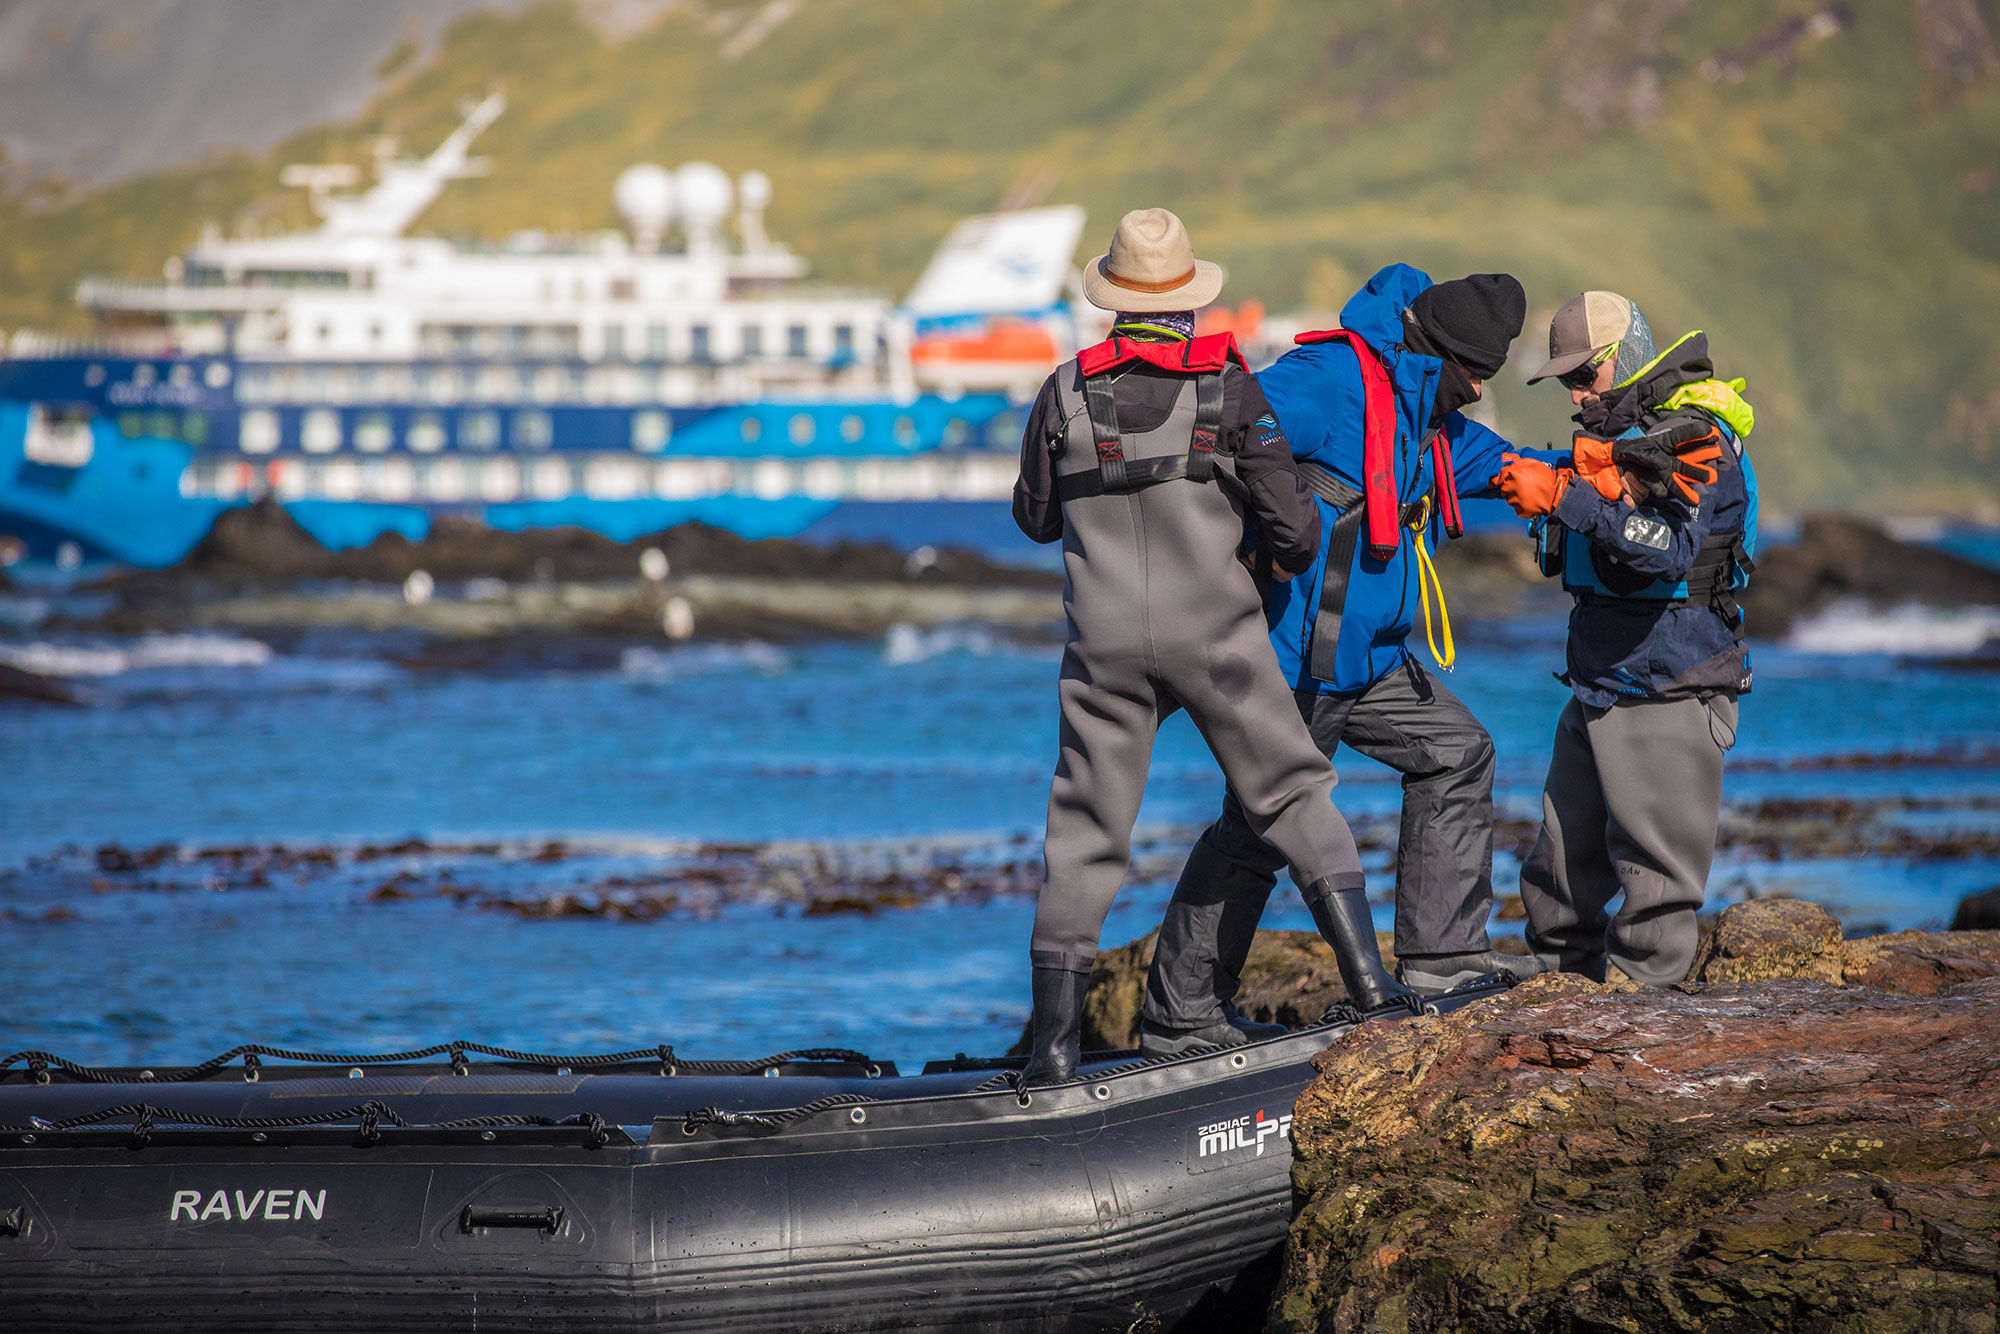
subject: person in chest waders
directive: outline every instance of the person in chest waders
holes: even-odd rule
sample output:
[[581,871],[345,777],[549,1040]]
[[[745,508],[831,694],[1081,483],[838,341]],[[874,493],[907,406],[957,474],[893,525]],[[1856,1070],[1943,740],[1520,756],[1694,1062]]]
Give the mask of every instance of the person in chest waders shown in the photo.
[[1612,969],[1641,984],[1664,985],[1684,980],[1697,947],[1697,918],[1714,852],[1725,755],[1737,736],[1738,699],[1752,684],[1737,595],[1755,566],[1757,481],[1744,445],[1755,421],[1739,380],[1716,379],[1704,333],[1690,333],[1658,353],[1640,308],[1618,293],[1591,290],[1564,304],[1551,323],[1549,360],[1531,381],[1557,377],[1579,409],[1572,454],[1558,465],[1511,456],[1495,480],[1517,512],[1532,518],[1543,570],[1574,596],[1563,679],[1573,694],[1559,719],[1544,792],[1544,824],[1520,875],[1530,944],[1548,965],[1603,980]]
[[1107,253],[1086,266],[1084,296],[1118,316],[1111,337],[1057,369],[1040,390],[1025,429],[1015,519],[1032,541],[1063,542],[1068,635],[1059,682],[1060,752],[1049,801],[1043,884],[1031,938],[1033,1020],[1026,1086],[1073,1079],[1079,1058],[1082,1005],[1105,917],[1125,875],[1155,734],[1175,709],[1186,709],[1240,799],[1252,828],[1279,849],[1337,960],[1349,993],[1365,1009],[1413,999],[1385,970],[1376,946],[1353,833],[1330,800],[1335,774],[1298,715],[1266,632],[1261,596],[1243,558],[1247,515],[1254,518],[1278,578],[1310,566],[1319,545],[1319,514],[1282,433],[1228,334],[1193,339],[1194,312],[1220,294],[1221,269],[1196,259],[1181,220],[1164,209],[1127,213]]
[[[1438,283],[1409,265],[1391,264],[1344,305],[1338,329],[1298,334],[1297,347],[1256,377],[1318,501],[1326,535],[1308,569],[1268,593],[1272,643],[1314,741],[1329,758],[1342,742],[1402,774],[1403,797],[1396,869],[1395,942],[1398,980],[1421,992],[1441,992],[1491,972],[1527,976],[1544,970],[1533,957],[1495,952],[1486,931],[1492,904],[1494,746],[1466,705],[1421,667],[1405,642],[1421,606],[1432,653],[1446,671],[1454,660],[1449,624],[1426,543],[1460,536],[1459,498],[1495,495],[1490,478],[1513,445],[1459,411],[1480,399],[1485,381],[1500,372],[1525,318],[1525,294],[1510,274],[1479,274]],[[1240,1018],[1231,1002],[1283,856],[1256,833],[1237,794],[1230,792],[1220,815],[1192,849],[1163,922],[1139,1022],[1142,1047],[1150,1055],[1241,1043],[1266,1028]]]

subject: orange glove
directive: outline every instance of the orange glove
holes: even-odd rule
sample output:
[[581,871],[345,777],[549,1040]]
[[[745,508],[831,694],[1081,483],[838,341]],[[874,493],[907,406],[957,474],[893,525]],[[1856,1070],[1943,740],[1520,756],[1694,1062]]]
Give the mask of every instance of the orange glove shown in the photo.
[[1625,499],[1626,489],[1618,468],[1613,460],[1613,442],[1578,431],[1574,439],[1572,456],[1573,464],[1578,479],[1589,482],[1606,500],[1617,501]]
[[1536,517],[1552,513],[1575,474],[1571,469],[1558,469],[1540,461],[1505,452],[1501,471],[1491,481],[1514,511],[1522,517]]

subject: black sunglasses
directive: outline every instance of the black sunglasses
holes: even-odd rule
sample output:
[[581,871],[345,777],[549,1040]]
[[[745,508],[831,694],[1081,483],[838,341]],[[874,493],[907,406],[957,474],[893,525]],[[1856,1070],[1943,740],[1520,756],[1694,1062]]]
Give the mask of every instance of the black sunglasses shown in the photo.
[[1574,390],[1589,389],[1595,382],[1599,369],[1612,353],[1613,349],[1608,349],[1578,366],[1557,376],[1558,382],[1566,388]]

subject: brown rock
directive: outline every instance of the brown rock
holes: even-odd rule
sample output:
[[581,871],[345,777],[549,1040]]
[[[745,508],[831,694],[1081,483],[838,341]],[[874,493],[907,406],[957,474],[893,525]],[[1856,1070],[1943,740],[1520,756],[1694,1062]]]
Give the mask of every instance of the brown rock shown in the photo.
[[1991,1330],[2000,1276],[2000,984],[1988,978],[1948,996],[1911,997],[1795,979],[1661,990],[1608,987],[1557,974],[1444,1016],[1360,1027],[1315,1060],[1320,1075],[1299,1101],[1294,1120],[1296,1213],[1272,1329],[1304,1331],[1805,1330]]
[[1945,552],[1897,540],[1865,520],[1843,516],[1815,516],[1805,519],[1797,543],[1760,553],[1757,570],[1741,600],[1749,630],[1760,636],[1782,636],[1796,620],[1814,614],[1837,599],[1854,598],[1885,606],[1917,599],[1938,606],[1989,605],[2000,603],[2000,572]]
[[1844,942],[1842,980],[1849,985],[1866,986],[1916,996],[1936,995],[1948,989],[2000,975],[2000,930],[1989,931],[1943,932],[1906,931]]
[[2000,929],[2000,885],[1966,897],[1958,905],[1951,926],[1952,931],[1966,931]]
[[1842,930],[1839,920],[1819,905],[1801,900],[1773,899],[1732,905],[1718,916],[1713,932],[1704,938],[1688,977],[1694,982],[1741,982],[1775,978],[1811,978],[1836,984],[1843,980]]

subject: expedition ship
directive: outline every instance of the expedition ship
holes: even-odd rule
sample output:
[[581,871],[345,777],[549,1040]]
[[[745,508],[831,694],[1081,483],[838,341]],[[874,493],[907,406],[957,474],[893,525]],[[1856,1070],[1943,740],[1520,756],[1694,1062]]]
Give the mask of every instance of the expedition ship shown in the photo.
[[17,332],[0,367],[0,553],[161,567],[181,559],[225,509],[270,495],[329,548],[358,546],[389,530],[420,538],[437,513],[466,514],[503,529],[579,524],[623,541],[693,519],[754,536],[797,535],[845,505],[920,501],[990,504],[1007,498],[1015,472],[1022,402],[1079,340],[1070,316],[1081,208],[1028,208],[960,221],[901,307],[875,294],[807,284],[807,262],[765,232],[771,182],[755,171],[735,179],[709,163],[627,168],[613,194],[626,229],[566,241],[531,231],[487,250],[405,233],[450,182],[486,169],[467,149],[505,107],[498,93],[477,104],[444,143],[420,161],[379,153],[368,190],[352,166],[287,166],[281,180],[308,190],[321,224],[311,231],[264,237],[204,236],[152,283],[86,280],[77,292],[98,330],[87,344]]

